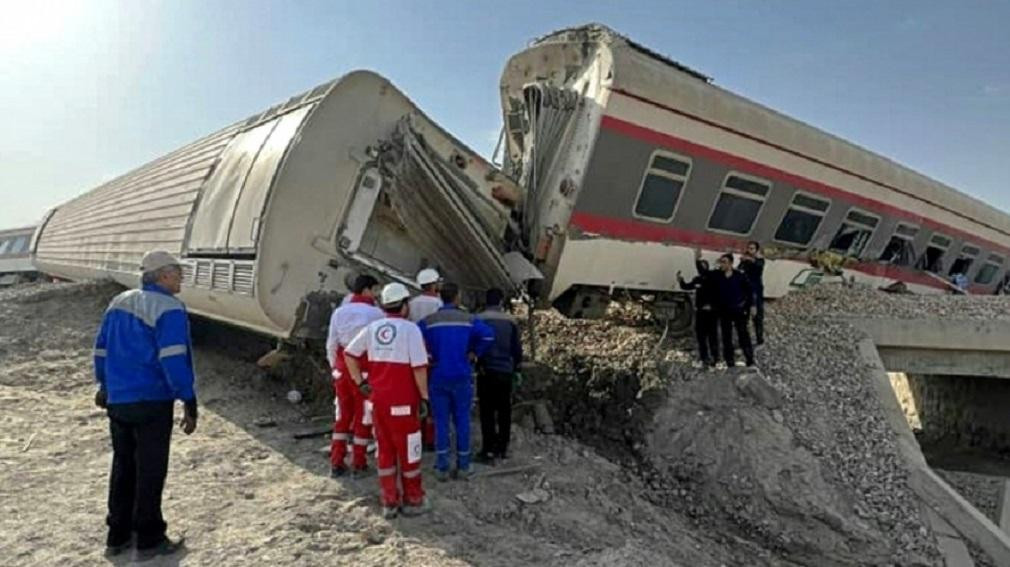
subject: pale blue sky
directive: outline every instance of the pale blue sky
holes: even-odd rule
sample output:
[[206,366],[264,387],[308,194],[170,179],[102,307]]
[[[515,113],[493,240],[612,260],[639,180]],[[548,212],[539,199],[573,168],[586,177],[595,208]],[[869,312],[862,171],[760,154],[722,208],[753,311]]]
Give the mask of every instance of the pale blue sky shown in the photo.
[[1010,212],[1010,2],[851,1],[561,2],[327,2],[95,0],[89,1],[0,0],[0,105],[4,121],[0,136],[0,228],[33,223],[46,209],[164,153],[303,90],[357,68],[369,68],[386,75],[437,121],[482,153],[490,153],[500,124],[497,84],[505,60],[533,38],[559,28],[593,21],[604,23],[657,51],[713,76],[717,84],[880,153]]

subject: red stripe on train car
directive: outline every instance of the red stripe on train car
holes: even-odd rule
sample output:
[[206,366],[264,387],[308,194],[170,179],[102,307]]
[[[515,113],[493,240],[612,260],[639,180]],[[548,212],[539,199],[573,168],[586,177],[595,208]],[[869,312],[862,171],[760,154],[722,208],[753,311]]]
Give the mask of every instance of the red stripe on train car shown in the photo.
[[[747,243],[746,239],[659,225],[642,221],[610,217],[582,212],[574,212],[571,217],[570,225],[586,233],[602,235],[621,239],[667,243],[705,248],[711,250],[740,249]],[[940,289],[948,289],[945,284],[930,276],[914,270],[891,265],[872,263],[861,263],[851,268],[863,273]]]
[[[812,156],[705,118],[669,106],[620,88],[611,88],[612,92],[684,117],[781,151],[859,179],[919,201],[1010,237],[1010,232],[989,224],[980,222],[966,214],[942,205],[933,202],[911,192],[877,180]],[[938,223],[937,226],[945,226]]]
[[855,206],[877,214],[888,215],[924,226],[945,235],[978,244],[1005,255],[1010,255],[1010,248],[950,226],[914,214],[889,204],[866,197],[770,166],[635,124],[606,114],[601,121],[602,128],[690,155],[703,157],[730,167],[741,172],[791,184],[797,188],[819,194],[832,199],[841,199],[849,202]]

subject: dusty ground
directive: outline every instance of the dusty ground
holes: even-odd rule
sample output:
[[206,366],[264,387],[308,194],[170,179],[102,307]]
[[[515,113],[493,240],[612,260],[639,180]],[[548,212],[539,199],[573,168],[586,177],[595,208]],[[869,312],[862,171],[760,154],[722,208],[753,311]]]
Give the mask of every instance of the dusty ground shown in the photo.
[[[320,437],[296,442],[291,434],[327,424],[309,419],[307,407],[294,407],[283,398],[287,387],[262,375],[246,357],[235,357],[240,345],[224,356],[219,349],[198,348],[199,390],[204,410],[194,436],[175,435],[164,508],[171,532],[187,536],[188,553],[161,564],[204,565],[262,564],[283,565],[446,565],[459,564],[498,565],[704,565],[736,564],[731,551],[682,519],[645,500],[641,482],[589,448],[557,436],[540,436],[518,428],[510,467],[534,465],[528,472],[439,485],[425,478],[436,512],[426,518],[385,521],[378,516],[376,479],[331,481]],[[90,350],[94,329],[114,288],[76,284],[62,287],[43,286],[0,292],[0,496],[0,547],[5,565],[91,565],[103,563],[105,493],[110,456],[106,416],[93,406]],[[520,504],[515,495],[536,487],[545,488],[551,500],[536,504]],[[253,424],[267,418],[278,424],[267,429]]]
[[[608,321],[570,321],[550,312],[537,313],[540,366],[529,372],[521,398],[547,400],[559,435],[536,434],[529,419],[514,432],[513,458],[506,465],[484,470],[470,483],[426,483],[436,511],[430,517],[385,521],[379,518],[375,477],[358,481],[328,479],[323,437],[297,441],[291,434],[327,426],[324,388],[304,388],[317,372],[306,362],[281,374],[302,383],[308,401],[295,407],[283,398],[290,384],[257,369],[253,363],[266,344],[214,326],[198,328],[197,360],[202,414],[197,434],[175,436],[165,506],[171,532],[186,534],[189,551],[175,562],[186,565],[254,564],[583,565],[938,565],[935,540],[922,521],[886,424],[861,366],[853,363],[856,334],[837,323],[835,314],[859,305],[875,315],[942,313],[949,308],[941,299],[881,299],[864,291],[823,288],[793,296],[768,308],[769,346],[758,354],[760,374],[739,369],[706,371],[692,363],[691,340],[660,340],[661,332],[639,310],[614,310]],[[97,564],[101,559],[106,478],[110,460],[104,413],[92,406],[90,347],[93,334],[113,287],[75,284],[28,287],[0,293],[0,544],[7,565]],[[515,495],[540,488],[549,500],[525,505]],[[979,315],[1005,303],[972,304]]]

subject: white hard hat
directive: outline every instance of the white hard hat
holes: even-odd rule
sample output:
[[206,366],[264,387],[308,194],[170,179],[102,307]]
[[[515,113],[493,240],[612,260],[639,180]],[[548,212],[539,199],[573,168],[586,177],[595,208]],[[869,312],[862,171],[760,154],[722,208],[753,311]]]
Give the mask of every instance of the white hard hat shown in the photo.
[[410,295],[409,291],[406,286],[399,282],[395,282],[385,285],[381,292],[380,301],[383,306],[387,306],[392,305],[407,299]]
[[171,254],[162,250],[154,250],[146,253],[141,260],[141,270],[146,273],[170,266],[177,266],[181,263]]
[[416,282],[419,286],[423,286],[439,282],[441,278],[440,274],[435,269],[427,268],[421,270],[417,275]]

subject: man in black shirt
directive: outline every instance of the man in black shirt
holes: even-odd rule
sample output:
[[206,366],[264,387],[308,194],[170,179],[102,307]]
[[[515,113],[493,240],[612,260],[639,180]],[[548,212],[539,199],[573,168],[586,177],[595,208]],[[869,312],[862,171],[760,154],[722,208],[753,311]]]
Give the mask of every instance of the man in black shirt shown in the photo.
[[718,316],[717,312],[718,284],[715,278],[719,277],[720,272],[710,269],[708,262],[702,259],[700,249],[696,249],[695,263],[698,274],[688,283],[682,277],[681,272],[677,271],[677,277],[681,290],[696,290],[695,301],[695,326],[699,357],[706,366],[714,366],[719,354],[718,339]]
[[739,264],[739,268],[747,277],[751,289],[754,312],[753,321],[756,345],[764,344],[764,333],[763,322],[764,318],[763,273],[765,263],[760,244],[755,241],[749,241],[746,251]]
[[729,367],[733,367],[735,363],[733,332],[735,328],[739,344],[748,366],[754,366],[754,356],[747,323],[753,300],[753,294],[746,276],[741,272],[733,268],[733,255],[728,253],[718,258],[719,274],[716,278],[718,293],[718,307],[722,336],[724,359]]

